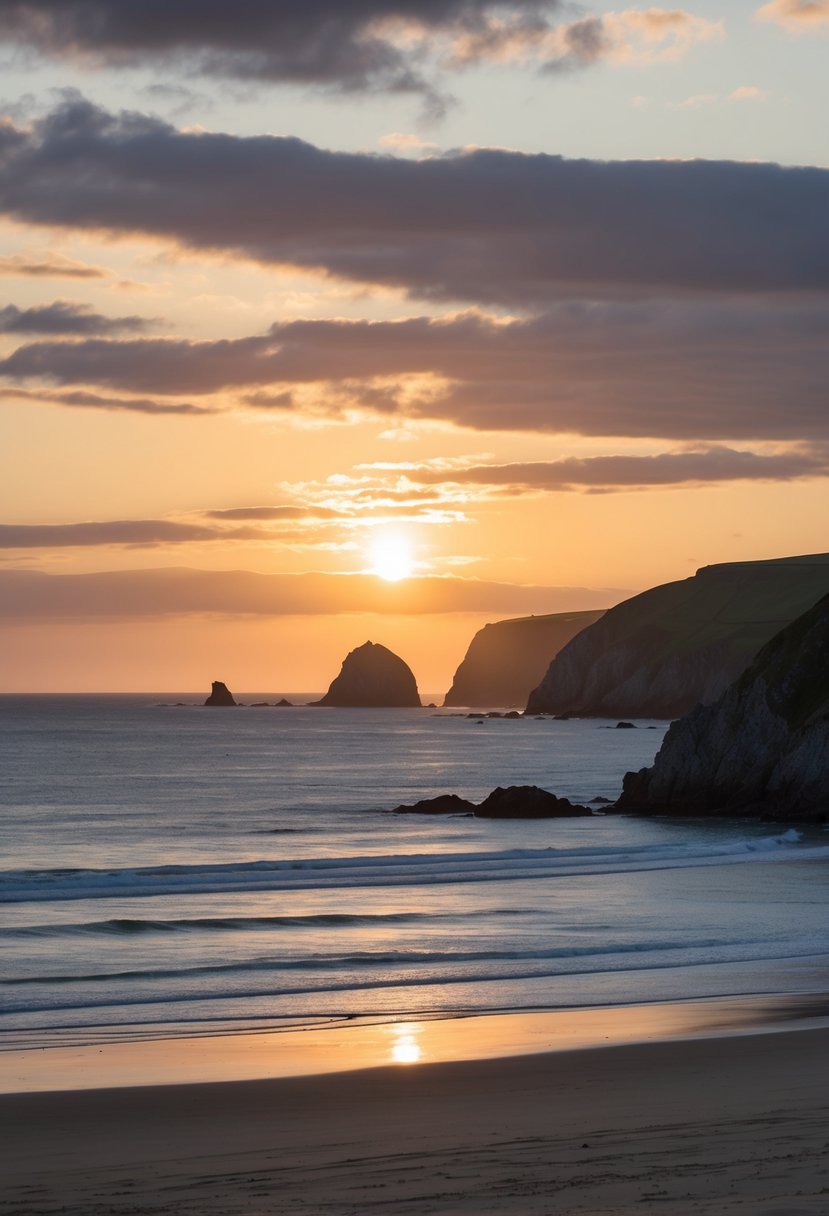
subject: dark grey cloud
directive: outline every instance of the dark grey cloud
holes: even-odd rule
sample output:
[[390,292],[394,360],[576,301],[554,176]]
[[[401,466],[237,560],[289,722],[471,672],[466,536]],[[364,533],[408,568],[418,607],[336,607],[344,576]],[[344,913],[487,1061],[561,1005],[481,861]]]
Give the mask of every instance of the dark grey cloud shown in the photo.
[[16,387],[4,391],[0,386],[0,395],[12,399],[19,399],[44,404],[73,408],[157,415],[188,415],[197,416],[213,414],[215,410],[209,407],[187,402],[162,401],[145,397],[111,397],[83,390],[33,392]]
[[608,607],[627,597],[630,591],[602,588],[523,586],[451,577],[423,577],[390,584],[370,575],[338,575],[330,574],[268,575],[242,571],[219,572],[177,568],[66,575],[51,575],[36,571],[0,570],[0,619],[29,623],[47,620],[160,617],[192,613],[232,615],[334,615],[342,613],[439,613],[484,611],[507,614],[584,610]]
[[806,477],[829,477],[829,447],[768,453],[717,446],[698,450],[684,450],[644,455],[612,455],[577,458],[570,457],[552,461],[481,465],[446,470],[428,466],[405,468],[405,478],[418,484],[435,485],[474,485],[500,488],[517,493],[573,490],[608,491],[627,489],[666,488],[737,481],[789,481]]
[[321,150],[295,139],[186,132],[139,114],[112,115],[75,98],[29,129],[7,124],[0,134],[0,213],[33,224],[151,235],[197,249],[234,252],[267,263],[318,269],[346,279],[401,288],[424,297],[534,307],[567,294],[829,291],[829,169],[712,161],[592,161],[479,149],[420,161]]
[[[201,0],[143,0],[137,5],[118,0],[0,0],[0,41],[93,66],[177,65],[191,72],[245,81],[321,86],[349,91],[419,92],[436,98],[436,90],[424,74],[424,59],[434,38],[487,33],[496,17],[507,16],[512,27],[532,31],[557,8],[556,0],[301,0]],[[394,35],[404,23],[415,38],[402,41]]]
[[0,333],[13,334],[37,333],[41,334],[82,335],[108,334],[122,332],[143,332],[156,326],[159,322],[137,316],[110,317],[97,313],[90,307],[82,303],[59,300],[48,304],[21,309],[12,304],[0,308]]
[[0,524],[0,549],[26,549],[113,545],[146,546],[233,539],[265,539],[270,535],[260,529],[219,529],[197,524],[167,520],[116,520],[61,524]]
[[[70,343],[37,342],[22,346],[0,363],[0,374],[19,384],[39,379],[59,384],[155,395],[208,394],[222,390],[239,391],[261,409],[275,396],[279,409],[298,409],[311,393],[318,409],[337,415],[347,406],[407,417],[444,420],[477,430],[569,432],[598,436],[632,436],[703,442],[737,439],[825,440],[829,427],[825,385],[829,382],[829,302],[746,298],[567,303],[531,319],[500,322],[472,313],[436,320],[422,317],[395,322],[304,321],[274,325],[265,335],[229,341],[193,342],[178,339],[84,340]],[[274,387],[263,395],[247,391],[266,384]]]

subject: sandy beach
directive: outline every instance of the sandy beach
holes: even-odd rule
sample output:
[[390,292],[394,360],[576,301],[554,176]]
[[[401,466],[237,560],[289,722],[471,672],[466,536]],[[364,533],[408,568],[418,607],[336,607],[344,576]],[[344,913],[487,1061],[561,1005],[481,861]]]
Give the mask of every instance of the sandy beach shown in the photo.
[[567,1051],[502,1059],[372,1069],[304,1078],[6,1095],[0,1098],[3,1216],[66,1213],[94,1216],[105,1213],[313,1213],[348,1216],[369,1212],[409,1214],[498,1213],[536,1216],[643,1213],[767,1216],[815,1216],[829,1212],[829,1161],[827,1157],[829,1030],[811,1029]]

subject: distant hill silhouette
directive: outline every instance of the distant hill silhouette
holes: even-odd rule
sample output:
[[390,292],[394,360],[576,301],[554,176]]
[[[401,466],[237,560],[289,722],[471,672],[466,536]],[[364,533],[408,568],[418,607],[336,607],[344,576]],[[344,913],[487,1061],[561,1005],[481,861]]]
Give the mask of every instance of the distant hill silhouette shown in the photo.
[[570,613],[559,613],[510,619],[486,625],[475,634],[444,701],[444,706],[494,707],[524,707],[530,694],[544,675],[550,662],[564,645],[583,629],[601,618],[604,609]]

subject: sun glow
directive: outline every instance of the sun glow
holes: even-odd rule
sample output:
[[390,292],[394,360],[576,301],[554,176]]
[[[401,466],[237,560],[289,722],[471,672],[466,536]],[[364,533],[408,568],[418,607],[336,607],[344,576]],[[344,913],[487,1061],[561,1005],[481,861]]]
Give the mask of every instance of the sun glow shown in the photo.
[[410,545],[407,539],[399,534],[385,534],[374,541],[371,548],[372,572],[386,581],[396,582],[411,576],[414,570],[414,562]]
[[416,1024],[405,1023],[395,1027],[392,1032],[394,1036],[394,1041],[391,1047],[391,1059],[398,1064],[414,1064],[420,1061],[422,1053],[421,1045],[416,1041],[419,1028]]

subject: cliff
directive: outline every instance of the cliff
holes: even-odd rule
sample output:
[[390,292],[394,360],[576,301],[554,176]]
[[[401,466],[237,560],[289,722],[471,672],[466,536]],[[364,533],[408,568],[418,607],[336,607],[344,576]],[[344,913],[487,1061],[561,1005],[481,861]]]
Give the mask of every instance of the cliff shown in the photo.
[[748,665],[759,650],[772,636],[829,592],[829,553],[802,557],[704,567],[691,578],[653,588],[614,607],[561,650],[528,700],[527,711],[615,717],[679,717],[698,703],[712,703]]
[[539,683],[555,655],[577,634],[600,618],[605,610],[597,610],[517,618],[489,624],[475,634],[463,659],[455,674],[452,686],[444,700],[444,706],[499,707],[524,706],[531,691]]
[[627,774],[617,809],[664,814],[702,815],[727,814],[823,822],[829,820],[829,599],[827,595],[805,614],[781,631],[764,647],[744,674],[711,706],[700,706],[670,727],[652,768]]
[[331,684],[327,693],[321,700],[313,703],[318,706],[347,707],[420,707],[421,703],[413,673],[404,661],[384,646],[369,641],[349,653],[343,662],[340,673]]

